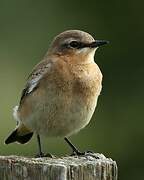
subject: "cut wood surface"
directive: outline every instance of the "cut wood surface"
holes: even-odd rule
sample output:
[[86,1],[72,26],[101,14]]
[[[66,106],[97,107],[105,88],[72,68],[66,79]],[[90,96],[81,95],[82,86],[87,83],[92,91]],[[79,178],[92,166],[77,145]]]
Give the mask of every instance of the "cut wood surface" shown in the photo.
[[69,156],[58,158],[32,158],[10,155],[12,156],[0,156],[0,180],[117,180],[117,167],[116,162],[109,158],[107,158],[102,154],[94,153],[96,154],[92,154],[88,154],[80,157],[76,156],[72,157],[73,156]]

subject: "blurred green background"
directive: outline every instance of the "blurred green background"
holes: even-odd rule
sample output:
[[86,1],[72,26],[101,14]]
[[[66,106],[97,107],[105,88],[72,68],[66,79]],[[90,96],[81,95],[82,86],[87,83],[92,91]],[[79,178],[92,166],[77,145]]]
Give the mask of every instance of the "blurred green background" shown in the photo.
[[[0,155],[17,154],[15,155],[33,156],[37,151],[37,146],[35,136],[31,142],[26,145],[12,144],[7,146],[3,143],[5,138],[11,130],[15,127],[16,123],[12,116],[12,109],[19,101],[21,91],[25,83],[26,78],[35,64],[39,62],[47,50],[50,43],[54,36],[63,31],[69,29],[78,29],[86,31],[92,34],[96,39],[106,39],[110,41],[109,45],[98,49],[95,59],[97,63],[100,67],[104,75],[103,84],[103,90],[99,100],[97,109],[90,124],[86,128],[76,135],[70,138],[81,150],[90,149],[103,154],[116,160],[119,168],[119,179],[124,180],[140,180],[144,179],[144,154],[144,121],[143,117],[144,85],[143,81],[144,75],[144,60],[143,56],[144,52],[143,48],[144,34],[144,23],[143,19],[144,15],[144,2],[141,3],[133,0],[118,0],[100,1],[96,0],[82,1],[74,0],[70,1],[66,0],[56,1],[44,0],[40,1],[34,0],[12,0],[0,0],[0,123]],[[59,155],[70,153],[69,148],[62,139],[57,139],[43,138],[44,151]]]

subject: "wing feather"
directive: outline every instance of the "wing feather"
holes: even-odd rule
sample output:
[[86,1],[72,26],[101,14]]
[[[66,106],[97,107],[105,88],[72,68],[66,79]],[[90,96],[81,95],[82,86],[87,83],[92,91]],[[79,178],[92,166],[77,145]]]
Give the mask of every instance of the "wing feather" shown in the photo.
[[36,90],[37,89],[40,82],[40,81],[45,74],[50,71],[52,63],[51,65],[51,62],[42,62],[37,65],[29,76],[27,80],[27,82],[24,89],[23,88],[20,100],[20,105],[25,98],[26,97]]

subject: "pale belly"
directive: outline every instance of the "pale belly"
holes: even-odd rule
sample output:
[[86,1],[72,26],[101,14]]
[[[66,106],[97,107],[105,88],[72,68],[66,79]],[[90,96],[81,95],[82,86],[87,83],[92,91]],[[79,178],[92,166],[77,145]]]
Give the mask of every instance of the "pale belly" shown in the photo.
[[33,113],[25,119],[20,118],[21,120],[25,125],[27,127],[33,131],[39,134],[41,134],[45,136],[56,136],[60,137],[69,136],[73,134],[78,132],[78,131],[86,126],[89,122],[94,112],[97,102],[97,100],[98,96],[92,97],[90,101],[86,104],[82,99],[76,98],[68,97],[65,99],[63,98],[67,96],[59,96],[52,99],[46,100],[47,99],[40,100],[44,103],[40,103],[36,105],[34,111],[33,109]]

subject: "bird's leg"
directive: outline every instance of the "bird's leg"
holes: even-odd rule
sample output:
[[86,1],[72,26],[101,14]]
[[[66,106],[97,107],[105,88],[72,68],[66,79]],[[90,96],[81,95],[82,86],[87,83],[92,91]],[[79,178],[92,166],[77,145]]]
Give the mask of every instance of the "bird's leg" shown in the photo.
[[41,143],[40,136],[41,135],[37,134],[37,139],[39,152],[36,156],[37,158],[40,157],[51,157],[52,159],[52,155],[48,153],[46,154],[45,155],[42,151]]
[[65,137],[64,139],[67,143],[72,149],[73,151],[72,155],[76,155],[80,156],[85,155],[88,153],[94,153],[92,151],[88,151],[82,152],[77,149],[71,142],[68,138]]
[[72,149],[73,152],[72,155],[76,155],[74,154],[78,155],[82,155],[80,151],[73,145],[69,139],[65,137],[64,139],[67,143]]
[[41,135],[37,134],[37,139],[39,152],[37,156],[39,157],[43,157],[44,156],[44,152],[43,154],[41,144],[40,136]]

